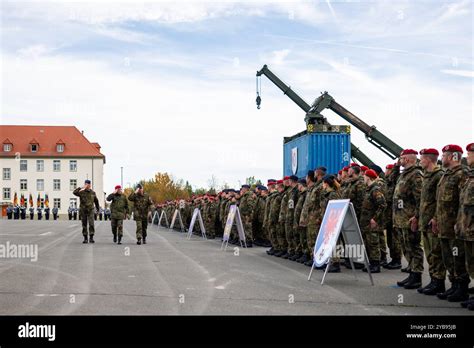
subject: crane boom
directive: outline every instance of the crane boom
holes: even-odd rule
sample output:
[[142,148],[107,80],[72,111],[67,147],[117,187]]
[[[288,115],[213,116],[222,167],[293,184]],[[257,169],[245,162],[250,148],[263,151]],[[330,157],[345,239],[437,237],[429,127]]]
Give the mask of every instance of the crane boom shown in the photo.
[[[270,70],[267,65],[264,65],[262,69],[257,72],[256,76],[259,77],[263,74],[280,89],[286,95],[302,109],[306,114],[305,120],[307,124],[320,124],[331,125],[324,116],[319,113],[311,113],[312,107],[307,103],[295,92],[280,79],[272,72]],[[351,152],[352,156],[364,165],[369,166],[373,165],[374,163],[370,158],[361,151],[358,147],[351,143]],[[257,104],[259,107],[261,100],[258,95],[257,100]]]

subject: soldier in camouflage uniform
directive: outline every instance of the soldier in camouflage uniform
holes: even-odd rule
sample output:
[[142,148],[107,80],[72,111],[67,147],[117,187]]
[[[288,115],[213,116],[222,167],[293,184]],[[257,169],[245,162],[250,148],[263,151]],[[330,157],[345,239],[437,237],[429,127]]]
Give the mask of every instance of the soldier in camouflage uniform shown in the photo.
[[273,238],[272,234],[271,217],[271,208],[273,199],[279,194],[276,188],[277,181],[273,179],[269,179],[267,183],[269,193],[266,199],[265,204],[265,211],[263,223],[263,229],[266,236],[266,239],[270,241],[271,247],[267,252],[268,255],[273,255],[277,250],[277,241]]
[[[386,207],[383,213],[383,217],[381,221],[383,222],[383,226],[381,226],[381,233],[379,233],[379,242],[381,257],[380,262],[380,266],[385,266],[388,264],[387,257],[387,242],[385,234],[385,228],[386,222],[385,218],[387,207]],[[373,164],[368,168],[375,171],[378,176],[375,181],[380,188],[385,198],[386,206],[388,205],[387,198],[387,184],[385,180],[385,175],[381,167],[377,165]]]
[[[365,196],[366,187],[363,176],[361,176],[361,170],[359,165],[355,163],[351,163],[347,171],[347,175],[341,187],[341,198],[345,199],[349,199],[353,205],[358,221],[360,220],[362,208],[362,204]],[[361,263],[353,262],[355,269],[362,269],[363,265]],[[346,258],[345,266],[351,269],[352,267],[348,259]],[[340,238],[340,243],[342,243],[342,238]]]
[[133,215],[136,222],[136,231],[137,243],[138,245],[142,244],[142,238],[143,240],[143,244],[146,244],[147,231],[148,219],[148,215],[150,208],[154,205],[152,201],[148,194],[144,193],[142,185],[138,184],[136,189],[128,198],[128,200],[134,203],[133,206],[134,211]]
[[83,243],[93,243],[95,242],[93,238],[95,232],[94,225],[94,213],[95,209],[100,210],[99,204],[96,193],[91,189],[91,180],[85,180],[85,184],[82,188],[78,187],[73,192],[74,195],[80,198],[80,210],[82,225],[82,233],[84,238]]
[[390,270],[399,269],[402,267],[401,262],[402,248],[401,244],[402,237],[398,234],[398,230],[393,228],[393,196],[397,180],[400,173],[399,165],[390,164],[386,166],[385,176],[387,185],[386,198],[387,206],[385,214],[385,227],[387,235],[387,243],[390,255],[391,261],[382,267]]
[[281,233],[283,226],[279,222],[280,211],[282,199],[285,191],[283,180],[277,180],[277,192],[271,202],[269,217],[267,220],[267,224],[270,228],[270,240],[272,244],[274,251],[272,255],[280,257],[286,253],[286,250],[283,250],[278,237]]
[[302,243],[304,240],[307,244],[301,247],[305,255],[295,261],[305,264],[311,262],[312,266],[312,257],[313,251],[309,245],[308,238],[308,234],[309,210],[312,204],[310,200],[311,193],[316,188],[315,182],[314,171],[310,170],[307,174],[306,179],[306,191],[300,216],[298,223],[300,229],[305,231],[301,237]]
[[206,223],[205,227],[206,229],[206,235],[208,239],[214,239],[216,234],[215,225],[216,227],[217,207],[217,203],[213,196],[209,196],[208,199],[206,213]]
[[269,245],[265,235],[263,227],[263,223],[265,216],[265,211],[266,199],[268,195],[268,191],[266,187],[262,185],[258,185],[258,190],[259,192],[254,215],[254,230],[259,232],[254,243],[259,246],[268,247]]
[[455,231],[455,226],[459,211],[460,193],[460,189],[466,178],[467,174],[461,165],[462,149],[459,145],[448,145],[443,148],[442,164],[446,171],[438,182],[436,212],[435,217],[432,221],[433,232],[439,235],[441,243],[442,258],[449,275],[449,279],[452,285],[447,291],[437,294],[438,298],[443,299],[447,299],[451,302],[458,302],[468,300],[468,286],[470,281],[465,262],[465,246],[460,234],[460,230]]
[[[386,203],[382,188],[377,181],[378,175],[374,170],[370,169],[364,173],[365,193],[362,205],[362,209],[360,221],[360,226],[369,259],[370,266],[369,267],[371,273],[380,273],[380,262],[381,258],[380,245],[380,234],[383,234],[383,217],[386,207]],[[364,267],[363,271],[368,271]]]
[[275,255],[278,257],[288,258],[290,256],[288,252],[288,245],[286,237],[286,228],[285,221],[288,208],[289,194],[292,188],[290,187],[289,176],[285,176],[283,180],[284,187],[284,191],[282,195],[278,220],[278,224],[282,227],[278,229],[277,239],[279,247],[282,251],[281,255]]
[[239,205],[239,209],[245,234],[246,242],[247,247],[252,247],[253,243],[253,237],[252,224],[255,204],[255,200],[253,197],[253,193],[250,189],[250,185],[242,185],[241,190]]
[[[283,218],[285,229],[285,236],[287,247],[287,254],[282,256],[282,258],[292,259],[296,254],[296,250],[297,244],[294,235],[295,234],[293,226],[294,222],[294,218],[295,208],[297,203],[298,197],[298,177],[293,175],[288,178],[289,183],[289,187],[287,197],[288,197],[286,209],[286,214],[285,212]],[[301,256],[299,254],[298,258]]]
[[[471,279],[474,279],[474,142],[466,146],[467,154],[468,176],[462,185],[460,196],[460,206],[457,220],[456,229],[459,233],[460,238],[464,240],[465,248],[466,266]],[[474,297],[471,298],[461,303],[461,306],[470,310],[474,310]]]
[[403,237],[404,253],[407,260],[410,273],[408,277],[401,281],[397,282],[398,286],[408,289],[415,289],[421,287],[421,278],[423,271],[423,250],[421,247],[421,233],[418,228],[419,210],[422,181],[423,176],[420,168],[417,164],[417,158],[418,152],[411,149],[404,149],[400,156],[400,163],[404,170],[399,177],[394,191],[393,202],[393,216],[394,226]]
[[[341,198],[340,190],[340,186],[336,179],[333,175],[325,175],[322,179],[322,187],[320,199],[320,205],[318,221],[318,226],[320,226],[322,222],[327,206],[330,200],[336,200]],[[336,273],[340,272],[340,261],[338,256],[331,258],[331,263],[328,269],[328,273]],[[317,238],[317,234],[315,235],[315,242]],[[325,268],[324,266],[320,268]]]
[[118,244],[120,244],[123,236],[123,221],[126,217],[128,213],[128,201],[124,194],[123,194],[121,186],[117,185],[114,192],[109,195],[106,200],[112,204],[110,204],[111,214],[111,224],[114,244],[115,242],[116,244],[118,236]]
[[292,260],[301,263],[299,260],[303,260],[302,259],[305,255],[307,259],[302,262],[306,262],[308,257],[306,234],[306,229],[299,226],[299,223],[303,206],[306,196],[307,190],[306,185],[306,181],[304,178],[299,180],[297,188],[299,193],[294,212],[293,227],[294,234],[296,247],[295,254],[291,259]]
[[424,252],[429,266],[430,282],[427,286],[419,288],[417,291],[427,295],[434,295],[445,291],[445,286],[446,270],[442,259],[440,239],[437,235],[433,234],[431,225],[431,221],[435,215],[436,211],[436,198],[437,186],[443,174],[443,172],[437,164],[439,153],[437,149],[429,148],[420,151],[420,164],[423,169],[423,180],[420,201],[420,209],[419,228],[423,236],[423,242]]

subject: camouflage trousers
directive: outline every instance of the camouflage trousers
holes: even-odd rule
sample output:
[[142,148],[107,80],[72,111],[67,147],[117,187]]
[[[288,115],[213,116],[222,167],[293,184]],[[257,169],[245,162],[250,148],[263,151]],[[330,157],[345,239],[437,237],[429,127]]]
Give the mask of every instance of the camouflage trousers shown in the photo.
[[423,245],[425,254],[429,267],[429,271],[430,277],[436,279],[441,280],[445,280],[446,276],[446,270],[445,266],[443,262],[441,250],[441,243],[439,238],[431,232],[423,232]]
[[308,252],[311,258],[312,260],[313,258],[313,253],[316,241],[320,226],[318,225],[314,225],[310,224],[307,226],[306,235],[308,251]]
[[122,237],[123,235],[123,219],[116,219],[112,218],[111,221],[111,226],[113,235],[116,236]]
[[295,253],[297,248],[297,245],[295,237],[295,232],[293,226],[293,224],[285,224],[286,241],[287,245],[287,249],[288,253]]
[[392,260],[396,260],[400,261],[401,260],[402,250],[402,237],[400,234],[398,229],[393,228],[392,222],[386,225],[387,239],[387,244],[389,249],[390,257]]
[[380,235],[383,235],[383,231],[377,230],[368,229],[364,229],[362,232],[363,239],[370,262],[379,261],[381,260],[380,243]]
[[242,222],[244,229],[245,237],[246,241],[253,241],[253,239],[252,218],[247,216],[242,216]]
[[286,251],[288,249],[288,245],[286,237],[286,226],[283,224],[278,223],[279,227],[277,230],[277,233],[278,249]]
[[424,259],[424,255],[423,250],[421,246],[421,232],[419,231],[412,232],[410,228],[404,228],[400,229],[396,228],[403,237],[403,245],[402,250],[404,250],[404,255],[408,263],[408,267],[411,272],[418,273],[423,273],[424,268],[423,263]]
[[469,275],[472,280],[474,280],[474,241],[464,241],[465,245],[465,253],[466,265],[468,272]]
[[83,236],[87,236],[89,233],[89,236],[93,236],[95,232],[94,223],[94,211],[81,210],[81,214],[82,228],[82,232]]
[[206,234],[206,236],[213,238],[214,238],[216,234],[215,225],[214,223],[209,222],[205,224]]
[[387,260],[387,244],[386,237],[384,231],[381,231],[379,234],[379,244],[381,257],[380,258],[381,261]]
[[459,281],[464,281],[469,280],[469,276],[466,269],[465,246],[464,241],[458,239],[454,239],[440,238],[441,249],[443,262],[448,273],[448,277],[450,282]]
[[142,220],[136,220],[136,234],[137,240],[145,239],[147,236],[147,230],[148,220],[146,219]]
[[277,250],[281,250],[279,249],[278,236],[277,238],[278,233],[278,229],[282,228],[281,227],[281,225],[277,224],[271,224],[269,228],[269,238],[273,248]]
[[296,242],[296,253],[299,253],[308,254],[308,249],[306,232],[306,228],[295,225],[294,226],[294,234]]

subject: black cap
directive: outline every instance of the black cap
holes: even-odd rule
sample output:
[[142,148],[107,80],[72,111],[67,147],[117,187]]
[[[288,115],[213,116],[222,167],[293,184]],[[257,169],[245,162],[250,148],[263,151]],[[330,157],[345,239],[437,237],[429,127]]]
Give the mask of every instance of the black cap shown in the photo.
[[136,187],[136,189],[141,189],[144,187],[140,184],[137,184]]
[[296,182],[298,181],[298,177],[294,175],[291,175],[290,178],[291,181]]
[[332,175],[326,175],[321,179],[325,182],[328,183],[332,183],[335,179],[336,178]]
[[299,185],[300,184],[306,185],[306,179],[304,178],[300,178],[298,181]]
[[241,189],[246,188],[250,189],[250,185],[245,184],[241,186]]
[[91,181],[88,179],[86,179],[85,182],[85,184],[91,184]]
[[317,170],[321,171],[325,173],[327,172],[327,168],[323,166],[321,166],[316,169]]

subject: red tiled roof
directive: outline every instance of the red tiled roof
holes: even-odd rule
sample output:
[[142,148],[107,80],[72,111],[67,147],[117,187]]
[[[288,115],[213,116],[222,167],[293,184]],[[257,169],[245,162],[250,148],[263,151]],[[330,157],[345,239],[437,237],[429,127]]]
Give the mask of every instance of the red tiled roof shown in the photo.
[[[96,143],[92,143],[74,126],[34,126],[12,125],[0,125],[0,139],[9,140],[13,147],[12,151],[8,152],[3,152],[3,146],[0,150],[0,157],[14,157],[18,151],[23,157],[91,157],[104,158],[105,162],[105,157],[100,151],[100,146]],[[31,152],[30,143],[38,143],[39,147],[37,152]],[[56,146],[59,142],[64,144],[64,152],[56,152]]]

